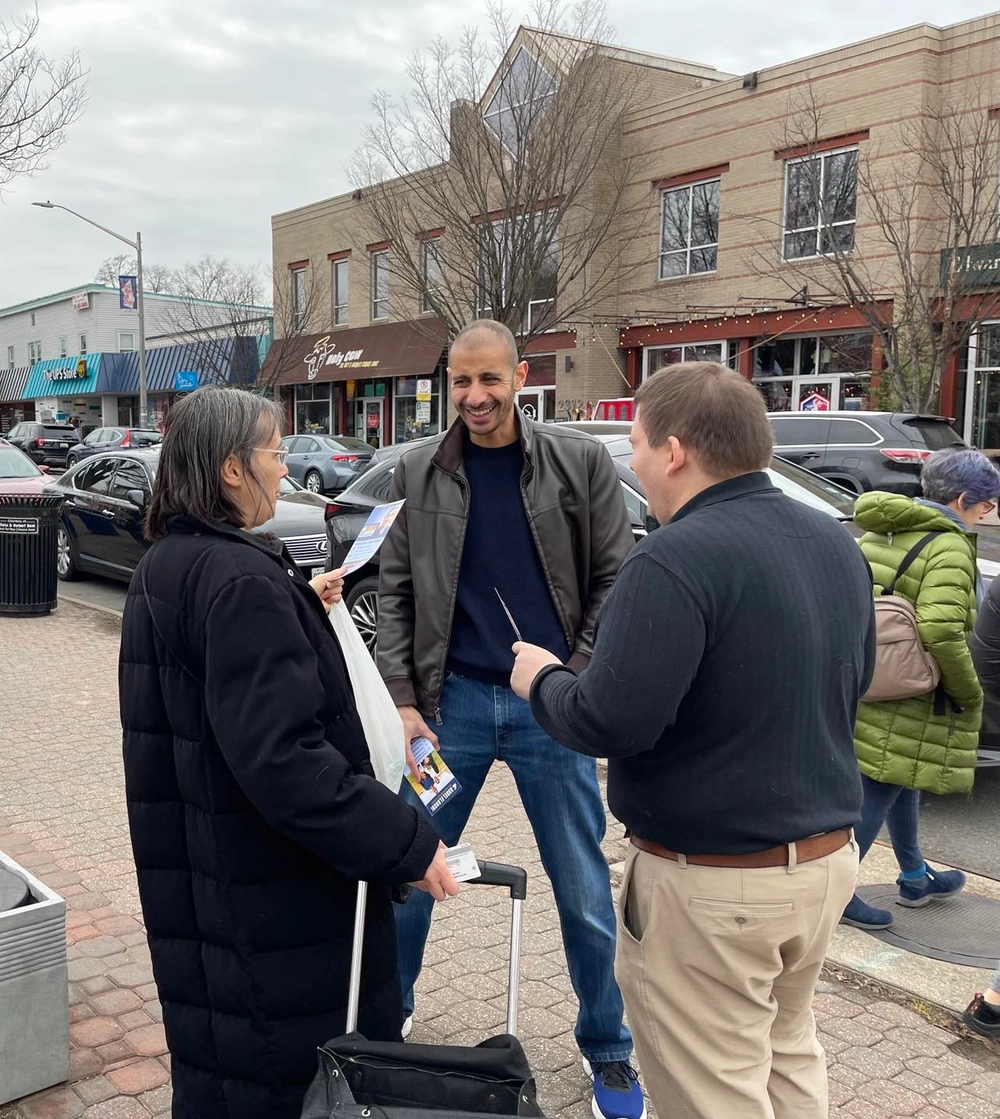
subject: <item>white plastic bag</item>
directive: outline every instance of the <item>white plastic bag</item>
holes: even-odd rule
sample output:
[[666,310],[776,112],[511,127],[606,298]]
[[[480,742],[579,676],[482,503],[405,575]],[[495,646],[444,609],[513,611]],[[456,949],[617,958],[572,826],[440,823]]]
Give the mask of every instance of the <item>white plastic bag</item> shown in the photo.
[[404,730],[401,718],[372,657],[358,631],[345,604],[341,601],[333,606],[329,614],[330,623],[339,642],[346,661],[355,695],[355,701],[365,732],[373,767],[378,780],[394,792],[399,792],[405,768]]

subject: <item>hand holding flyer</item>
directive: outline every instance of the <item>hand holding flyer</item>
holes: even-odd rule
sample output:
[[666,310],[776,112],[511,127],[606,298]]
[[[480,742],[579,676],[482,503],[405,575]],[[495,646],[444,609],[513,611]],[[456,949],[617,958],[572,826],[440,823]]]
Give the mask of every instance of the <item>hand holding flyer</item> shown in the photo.
[[405,776],[427,810],[433,815],[461,790],[461,786],[451,771],[428,739],[421,737],[412,740],[411,747],[417,766],[418,775],[408,772]]
[[345,574],[351,573],[364,565],[375,555],[381,546],[406,499],[381,505],[373,509],[346,557],[342,566]]

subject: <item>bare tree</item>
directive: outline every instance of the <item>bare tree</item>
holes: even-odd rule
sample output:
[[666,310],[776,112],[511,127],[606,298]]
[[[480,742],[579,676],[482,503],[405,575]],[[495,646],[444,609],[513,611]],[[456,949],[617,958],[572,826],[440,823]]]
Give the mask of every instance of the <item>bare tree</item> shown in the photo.
[[[998,228],[997,124],[978,90],[960,104],[931,103],[919,119],[902,123],[891,137],[891,156],[872,144],[834,154],[824,154],[822,145],[829,132],[827,115],[810,84],[789,109],[780,143],[797,157],[786,169],[785,205],[780,237],[770,236],[751,252],[751,266],[757,275],[784,282],[803,306],[846,303],[858,309],[877,341],[883,358],[882,393],[885,403],[916,412],[938,408],[942,375],[952,359],[966,348],[982,322],[1000,310],[1000,299],[990,290],[1000,263],[987,278],[976,274],[977,247],[995,259]],[[774,258],[776,242],[784,263]]]
[[95,274],[93,281],[117,288],[119,275],[136,275],[136,259],[125,253],[119,253],[105,258],[100,265]]
[[[517,28],[498,0],[489,0],[490,34],[484,38],[475,28],[466,28],[456,47],[441,39],[409,61],[410,95],[399,102],[382,92],[373,101],[376,117],[351,168],[366,215],[365,238],[389,243],[390,295],[398,311],[432,312],[451,337],[471,319],[486,314],[511,326],[523,347],[544,331],[594,311],[622,274],[618,245],[628,183],[637,176],[637,159],[621,150],[622,119],[629,107],[632,84],[615,58],[602,0],[585,0],[571,7],[562,0],[537,0],[532,16],[537,28]],[[380,297],[382,276],[376,267],[374,298]],[[633,215],[637,230],[648,215]]]
[[[306,357],[317,345],[316,333],[330,318],[330,286],[322,271],[314,274],[310,271],[303,287],[296,288],[289,272],[271,274],[271,285],[273,296],[273,342],[258,376],[256,389],[271,396],[287,372],[301,367]],[[329,338],[320,338],[319,345],[327,342]]]
[[176,290],[177,284],[174,271],[163,264],[155,263],[144,266],[143,281],[144,291],[156,294],[172,293]]
[[64,143],[66,128],[78,118],[86,102],[86,86],[78,52],[73,51],[62,60],[52,60],[34,44],[40,24],[37,8],[33,14],[15,18],[9,23],[0,23],[0,189],[19,175],[29,175],[45,167],[45,157]]

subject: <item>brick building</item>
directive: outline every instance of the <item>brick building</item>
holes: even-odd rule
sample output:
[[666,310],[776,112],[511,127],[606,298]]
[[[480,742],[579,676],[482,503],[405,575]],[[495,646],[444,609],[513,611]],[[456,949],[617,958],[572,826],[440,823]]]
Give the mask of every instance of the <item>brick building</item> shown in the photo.
[[[902,134],[912,123],[977,111],[995,119],[1000,101],[1000,79],[994,63],[1000,43],[1000,13],[944,28],[921,25],[735,78],[705,67],[609,47],[608,52],[636,92],[619,141],[622,157],[642,163],[606,249],[618,268],[614,286],[574,321],[559,321],[526,349],[531,371],[520,401],[542,419],[569,419],[600,399],[628,396],[645,376],[674,361],[696,357],[725,361],[759,385],[771,409],[863,409],[878,406],[879,345],[862,311],[830,287],[827,251],[832,242],[856,255],[877,278],[880,313],[890,316],[902,281],[876,222],[856,189],[859,159],[875,173],[907,170]],[[326,295],[301,306],[310,327],[300,340],[303,360],[281,376],[295,431],[311,423],[388,442],[435,431],[442,417],[444,331],[422,314],[419,296],[391,300],[393,247],[366,231],[364,202],[349,193],[273,217],[274,275],[294,293],[322,279]],[[1000,447],[1000,298],[993,321],[986,321],[943,372],[940,409],[956,417],[965,436],[982,446]],[[929,182],[915,194],[916,236],[912,252],[936,269],[941,255],[940,211]],[[983,263],[971,285],[1000,291],[1000,250],[995,227],[973,255]],[[813,133],[804,145],[796,114],[807,90]],[[994,125],[985,155],[995,188],[1000,161]],[[522,28],[522,45],[544,54],[545,45]]]

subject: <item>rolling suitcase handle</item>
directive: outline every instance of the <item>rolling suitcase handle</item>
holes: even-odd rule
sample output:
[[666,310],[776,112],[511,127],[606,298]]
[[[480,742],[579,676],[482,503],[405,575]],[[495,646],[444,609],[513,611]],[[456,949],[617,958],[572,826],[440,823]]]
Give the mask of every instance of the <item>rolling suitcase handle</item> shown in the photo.
[[[512,902],[511,931],[508,979],[507,1033],[516,1034],[519,995],[519,965],[521,946],[522,906],[527,892],[527,873],[523,868],[480,860],[480,876],[465,885],[481,885],[502,886],[508,889]],[[356,1030],[359,1010],[361,973],[363,950],[363,935],[368,884],[362,881],[358,885],[353,937],[350,983],[345,1033],[352,1033]]]

